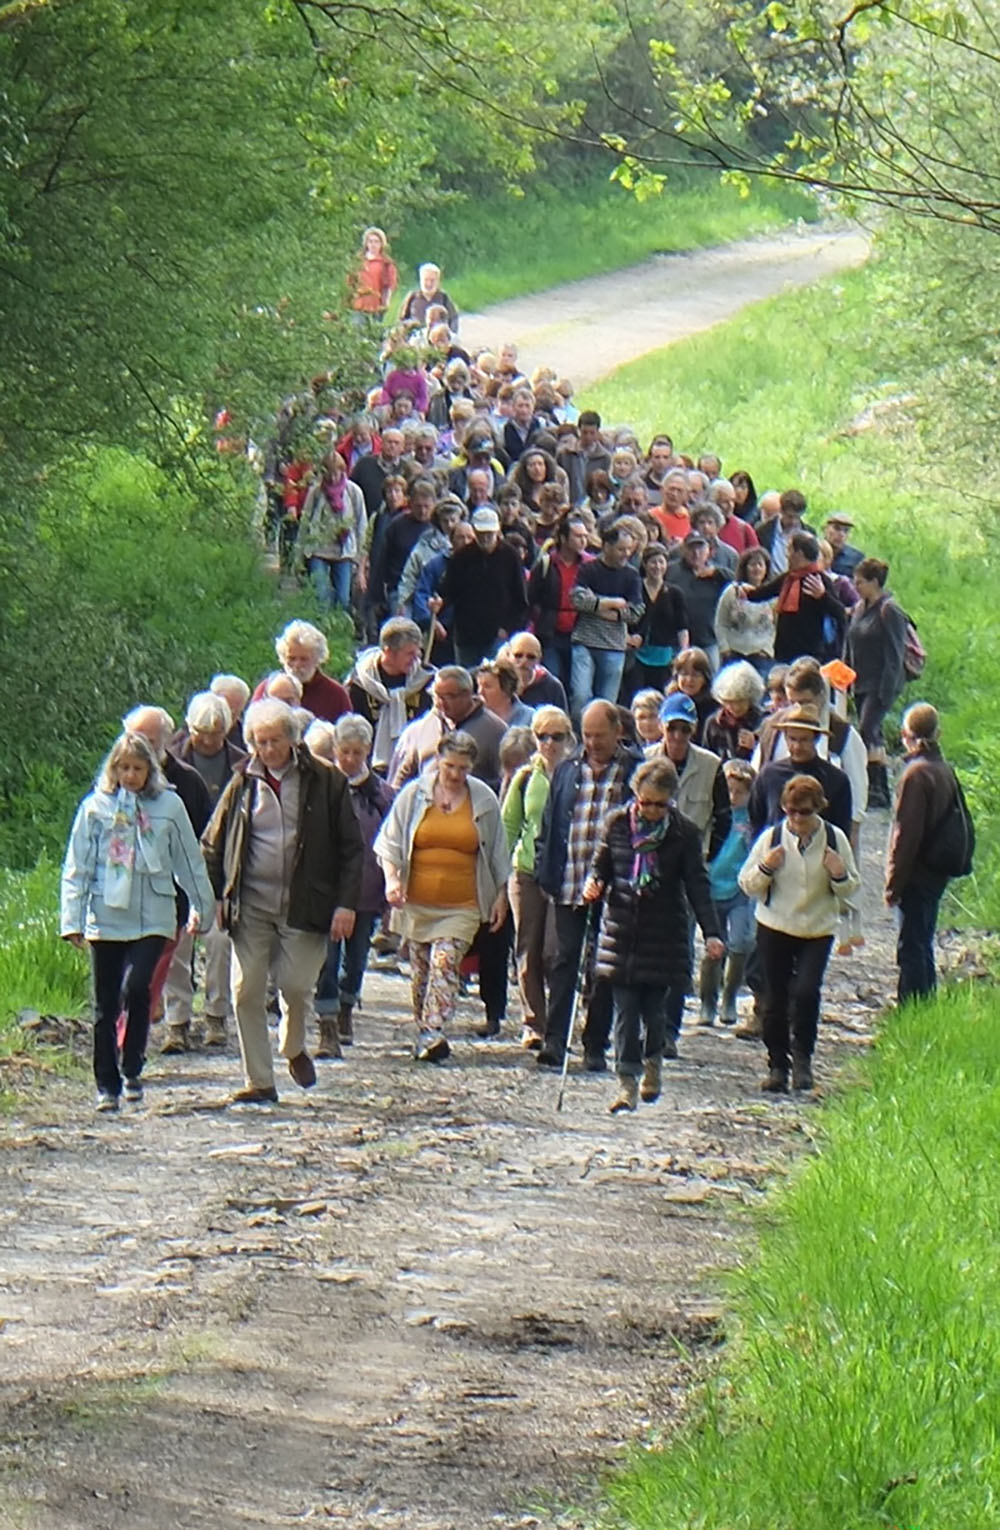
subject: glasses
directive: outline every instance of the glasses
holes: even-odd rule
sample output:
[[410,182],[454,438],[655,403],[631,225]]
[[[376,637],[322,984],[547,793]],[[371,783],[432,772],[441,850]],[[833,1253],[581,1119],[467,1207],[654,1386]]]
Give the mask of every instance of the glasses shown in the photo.
[[788,808],[786,811],[786,817],[791,818],[812,818],[817,810],[813,808],[802,809]]
[[645,813],[651,811],[665,811],[669,806],[669,799],[648,799],[638,798],[637,805],[641,813]]
[[564,742],[568,736],[565,732],[540,732],[535,735],[538,742],[542,743],[549,742]]

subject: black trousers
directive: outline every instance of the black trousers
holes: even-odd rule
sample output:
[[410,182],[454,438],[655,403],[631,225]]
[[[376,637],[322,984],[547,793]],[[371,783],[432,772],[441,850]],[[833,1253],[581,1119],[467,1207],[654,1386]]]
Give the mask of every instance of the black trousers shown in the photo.
[[[551,974],[549,1003],[544,1051],[560,1056],[567,1044],[574,997],[587,927],[587,908],[555,904],[557,955]],[[586,1001],[586,1018],[582,1038],[585,1053],[592,1056],[603,1055],[607,1049],[611,1033],[613,1010],[611,985],[605,980],[589,977],[584,993]]]
[[510,954],[513,937],[513,916],[509,912],[503,926],[496,932],[491,932],[487,924],[481,925],[470,952],[478,957],[480,995],[488,1021],[500,1020],[506,1015]]
[[757,946],[764,978],[763,1033],[771,1068],[788,1072],[790,1049],[807,1059],[813,1054],[817,1035],[822,981],[832,945],[833,936],[808,938],[791,935],[757,922]]
[[[95,994],[94,1071],[97,1087],[117,1097],[121,1093],[123,1071],[126,1078],[138,1078],[144,1065],[150,1014],[150,985],[154,970],[168,937],[157,935],[124,942],[94,941],[90,943]],[[117,1020],[123,1004],[126,1015],[126,1026],[119,1071]]]

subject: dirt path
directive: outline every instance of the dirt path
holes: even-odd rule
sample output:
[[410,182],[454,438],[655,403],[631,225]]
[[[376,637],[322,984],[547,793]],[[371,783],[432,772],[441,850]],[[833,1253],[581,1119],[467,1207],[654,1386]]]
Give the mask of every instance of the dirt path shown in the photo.
[[519,362],[527,373],[543,363],[572,378],[578,391],[628,361],[729,319],[742,307],[864,262],[869,252],[868,241],[857,231],[809,229],[752,239],[709,250],[655,256],[637,266],[496,305],[483,314],[462,316],[462,341],[468,346],[496,346],[509,339],[519,344]]
[[[5,1173],[0,1264],[0,1433],[4,1448],[0,1522],[5,1530],[233,1530],[317,1521],[400,1530],[462,1530],[582,1523],[599,1473],[651,1424],[668,1428],[721,1318],[712,1272],[733,1260],[745,1231],[733,1212],[759,1198],[770,1175],[810,1133],[813,1102],[760,1098],[761,1052],[727,1031],[687,1029],[662,1102],[626,1120],[606,1116],[610,1080],[571,1072],[565,1112],[554,1113],[556,1086],[508,1039],[492,1045],[471,1040],[479,1005],[465,1001],[450,1065],[420,1070],[410,1061],[404,978],[373,975],[358,1041],[345,1062],[321,1065],[321,1085],[306,1097],[286,1080],[281,1107],[258,1114],[221,1109],[239,1070],[235,1055],[153,1060],[146,1106],[95,1119],[85,1083],[47,1082],[0,1132]],[[876,898],[870,899],[870,943],[858,959],[834,961],[816,1070],[827,1083],[864,1042],[891,972],[891,931]],[[873,826],[866,875],[878,888],[881,833]]]

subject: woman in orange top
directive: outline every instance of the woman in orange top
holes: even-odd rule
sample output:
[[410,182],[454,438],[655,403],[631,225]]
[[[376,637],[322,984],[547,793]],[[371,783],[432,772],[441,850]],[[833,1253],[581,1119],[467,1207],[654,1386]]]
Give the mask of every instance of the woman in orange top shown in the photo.
[[507,919],[507,881],[511,864],[497,798],[487,785],[469,776],[478,752],[473,737],[459,730],[442,736],[434,766],[399,792],[373,846],[385,876],[387,900],[398,912],[394,923],[409,943],[414,1018],[418,1028],[417,1060],[444,1061],[450,1050],[444,1027],[453,1017],[459,990],[460,962],[483,924],[496,933]]
[[370,227],[364,231],[362,238],[362,258],[360,266],[350,279],[354,291],[353,308],[357,312],[383,316],[398,285],[397,269],[388,254],[388,243],[385,233],[377,227]]

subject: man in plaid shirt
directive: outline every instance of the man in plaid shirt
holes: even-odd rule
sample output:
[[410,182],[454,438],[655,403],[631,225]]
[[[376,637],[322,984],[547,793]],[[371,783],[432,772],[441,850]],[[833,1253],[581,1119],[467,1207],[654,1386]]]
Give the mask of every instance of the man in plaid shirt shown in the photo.
[[[587,908],[583,900],[583,890],[606,816],[627,798],[629,779],[640,759],[621,745],[621,725],[615,705],[598,699],[585,708],[581,719],[582,749],[575,757],[560,764],[554,773],[536,852],[536,880],[555,905],[557,953],[551,976],[547,1027],[542,1049],[536,1054],[539,1067],[561,1067],[567,1042],[576,980],[586,932]],[[601,980],[592,981],[583,1038],[586,1069],[603,1071],[612,1020],[611,986]]]

